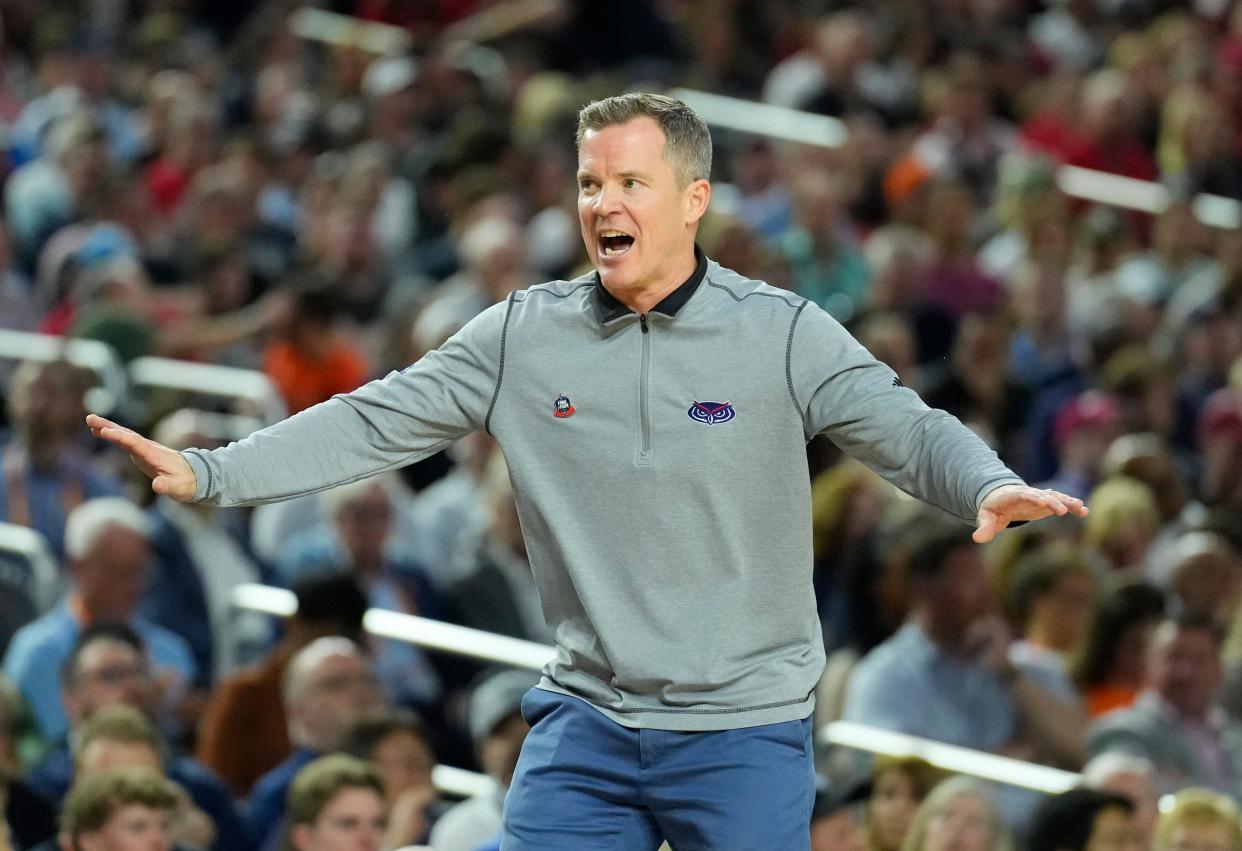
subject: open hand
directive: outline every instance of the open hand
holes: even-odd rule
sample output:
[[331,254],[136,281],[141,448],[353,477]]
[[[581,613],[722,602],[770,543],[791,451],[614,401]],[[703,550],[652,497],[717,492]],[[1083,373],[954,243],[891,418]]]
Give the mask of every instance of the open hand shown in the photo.
[[973,540],[979,543],[986,543],[1012,522],[1038,519],[1054,515],[1060,516],[1070,513],[1080,516],[1087,516],[1088,510],[1082,500],[1054,490],[1033,488],[1025,485],[1003,485],[990,492],[981,505],[977,519],[977,528],[973,534]]
[[135,432],[97,415],[91,414],[86,417],[86,422],[93,434],[124,449],[142,472],[152,479],[152,488],[155,493],[167,496],[180,502],[191,502],[195,496],[197,483],[195,474],[189,464],[179,452],[142,436]]

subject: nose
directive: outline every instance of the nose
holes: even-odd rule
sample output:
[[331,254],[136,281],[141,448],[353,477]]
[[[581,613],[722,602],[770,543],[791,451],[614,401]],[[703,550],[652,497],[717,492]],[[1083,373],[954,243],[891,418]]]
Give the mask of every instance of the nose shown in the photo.
[[594,198],[594,213],[602,219],[619,210],[619,189],[606,182],[599,189]]

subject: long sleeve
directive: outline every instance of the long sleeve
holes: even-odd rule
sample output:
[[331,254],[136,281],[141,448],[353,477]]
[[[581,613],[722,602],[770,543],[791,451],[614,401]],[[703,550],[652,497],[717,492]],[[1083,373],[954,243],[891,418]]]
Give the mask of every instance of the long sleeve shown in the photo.
[[999,485],[1022,482],[980,438],[947,412],[929,408],[914,391],[901,385],[892,369],[877,360],[826,312],[808,303],[795,315],[789,337],[789,387],[803,418],[807,440],[823,432],[843,450],[867,465],[902,490],[972,523],[985,495]]
[[276,501],[320,491],[411,463],[430,455],[473,430],[485,428],[488,414],[500,382],[504,325],[509,304],[505,301],[484,311],[439,348],[402,372],[393,372],[350,393],[339,395],[226,447],[211,451],[192,449],[183,453],[198,478],[195,499],[226,507]]

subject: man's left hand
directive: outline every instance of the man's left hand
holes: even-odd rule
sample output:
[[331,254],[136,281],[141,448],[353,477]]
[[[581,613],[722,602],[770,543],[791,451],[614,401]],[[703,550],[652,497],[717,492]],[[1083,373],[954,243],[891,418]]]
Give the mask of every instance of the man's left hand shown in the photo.
[[1005,528],[1012,522],[1034,520],[1049,516],[1071,513],[1080,516],[1087,516],[1088,510],[1082,500],[1054,490],[1033,488],[1025,485],[1003,485],[990,492],[981,505],[977,519],[977,528],[973,534],[973,540],[978,543],[985,543],[993,539],[996,533]]

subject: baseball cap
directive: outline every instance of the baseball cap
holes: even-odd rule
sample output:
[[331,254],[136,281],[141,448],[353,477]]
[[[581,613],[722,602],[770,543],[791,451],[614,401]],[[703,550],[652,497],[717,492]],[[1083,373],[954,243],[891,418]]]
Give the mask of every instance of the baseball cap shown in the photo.
[[469,731],[476,746],[481,744],[505,720],[520,711],[522,700],[526,693],[538,683],[538,676],[533,672],[518,670],[505,670],[487,677],[475,688],[470,700],[469,719]]
[[1206,401],[1200,414],[1198,423],[1199,431],[1199,438],[1201,442],[1216,438],[1231,438],[1242,443],[1242,394],[1231,388],[1224,388],[1213,393]]
[[1057,413],[1054,423],[1054,439],[1057,446],[1061,447],[1081,428],[1114,426],[1119,422],[1122,414],[1120,405],[1114,397],[1097,390],[1090,390],[1079,395],[1062,407]]

